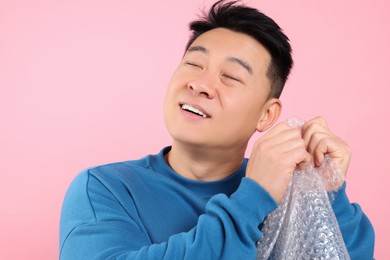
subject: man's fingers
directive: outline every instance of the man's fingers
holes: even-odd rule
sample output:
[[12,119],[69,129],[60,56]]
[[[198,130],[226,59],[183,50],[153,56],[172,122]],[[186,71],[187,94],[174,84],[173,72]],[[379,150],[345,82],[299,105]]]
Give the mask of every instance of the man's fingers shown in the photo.
[[[331,135],[330,131],[329,130],[326,126],[319,124],[314,123],[310,124],[305,126],[307,127],[303,128],[302,129],[302,137],[305,141],[305,146],[308,148],[310,148],[310,143],[314,141],[313,136],[319,134],[323,133],[321,134]],[[318,141],[319,137],[320,136],[316,136],[316,140]]]
[[304,148],[304,142],[301,136],[301,133],[299,129],[292,128],[286,125],[280,127],[277,131],[273,132],[269,132],[265,135],[256,141],[255,146],[255,150],[264,151],[277,150],[281,152],[286,152],[289,150],[295,149],[297,146],[302,145]]
[[294,129],[287,124],[283,122],[282,122],[278,124],[277,125],[267,132],[265,136],[268,138],[272,138],[279,135],[280,134],[285,131],[288,130]]
[[301,162],[297,164],[297,168],[300,170],[302,170],[312,165],[313,165],[313,159],[311,158],[313,158],[308,152],[307,155]]
[[304,123],[304,125],[302,127],[302,131],[304,132],[309,128],[313,127],[314,126],[320,126],[324,128],[329,130],[328,124],[327,124],[326,120],[322,117],[317,117]]

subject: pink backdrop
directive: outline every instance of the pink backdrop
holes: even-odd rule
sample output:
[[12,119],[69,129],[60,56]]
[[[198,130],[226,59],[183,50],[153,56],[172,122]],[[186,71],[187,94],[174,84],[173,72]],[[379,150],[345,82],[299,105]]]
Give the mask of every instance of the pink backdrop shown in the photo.
[[[211,1],[125,1],[121,0],[105,1],[88,0],[28,1],[0,0],[0,156],[1,166],[0,211],[0,259],[58,259],[58,231],[61,203],[69,183],[80,170],[92,165],[137,158],[147,153],[154,153],[170,143],[162,118],[162,101],[169,78],[181,56],[188,36],[187,25],[199,8]],[[390,144],[388,135],[390,107],[389,103],[390,33],[389,2],[381,0],[369,1],[335,0],[321,1],[301,0],[293,1],[246,1],[276,19],[290,37],[294,48],[295,67],[282,98],[284,105],[282,120],[294,115],[306,119],[320,114],[327,118],[331,129],[349,142],[354,152],[348,175],[348,191],[351,200],[359,202],[372,221],[376,231],[376,259],[390,259],[390,252],[387,244],[390,239],[390,226],[384,222],[390,218],[388,198],[389,194],[388,151]]]

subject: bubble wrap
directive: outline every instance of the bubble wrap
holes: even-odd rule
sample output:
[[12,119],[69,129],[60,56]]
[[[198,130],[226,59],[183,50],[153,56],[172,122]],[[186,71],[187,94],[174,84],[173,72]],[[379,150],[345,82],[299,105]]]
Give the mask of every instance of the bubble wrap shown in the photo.
[[[296,169],[290,182],[288,189],[281,200],[277,209],[269,214],[263,223],[261,229],[263,236],[257,244],[257,260],[270,259],[284,260],[311,259],[350,259],[331,205],[337,192],[334,189],[336,184],[343,180],[343,175],[336,165],[330,158],[325,156],[324,161],[320,167],[316,168],[310,166],[303,170]],[[301,128],[304,121],[297,119],[290,119],[286,122],[292,127]]]

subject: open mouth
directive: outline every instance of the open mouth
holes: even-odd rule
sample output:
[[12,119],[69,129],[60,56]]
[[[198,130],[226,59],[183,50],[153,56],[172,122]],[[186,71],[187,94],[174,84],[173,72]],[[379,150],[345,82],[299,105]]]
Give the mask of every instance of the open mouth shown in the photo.
[[190,112],[196,115],[201,116],[204,118],[208,118],[211,117],[204,112],[196,108],[195,108],[188,104],[181,104],[181,108],[186,111]]

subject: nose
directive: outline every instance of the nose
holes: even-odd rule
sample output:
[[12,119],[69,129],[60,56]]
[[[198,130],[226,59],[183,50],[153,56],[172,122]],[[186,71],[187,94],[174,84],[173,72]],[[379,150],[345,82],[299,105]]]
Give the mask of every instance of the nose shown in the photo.
[[209,99],[213,99],[216,95],[216,90],[215,85],[210,76],[203,75],[199,77],[188,82],[188,88],[191,90],[194,95],[201,96],[205,97]]

